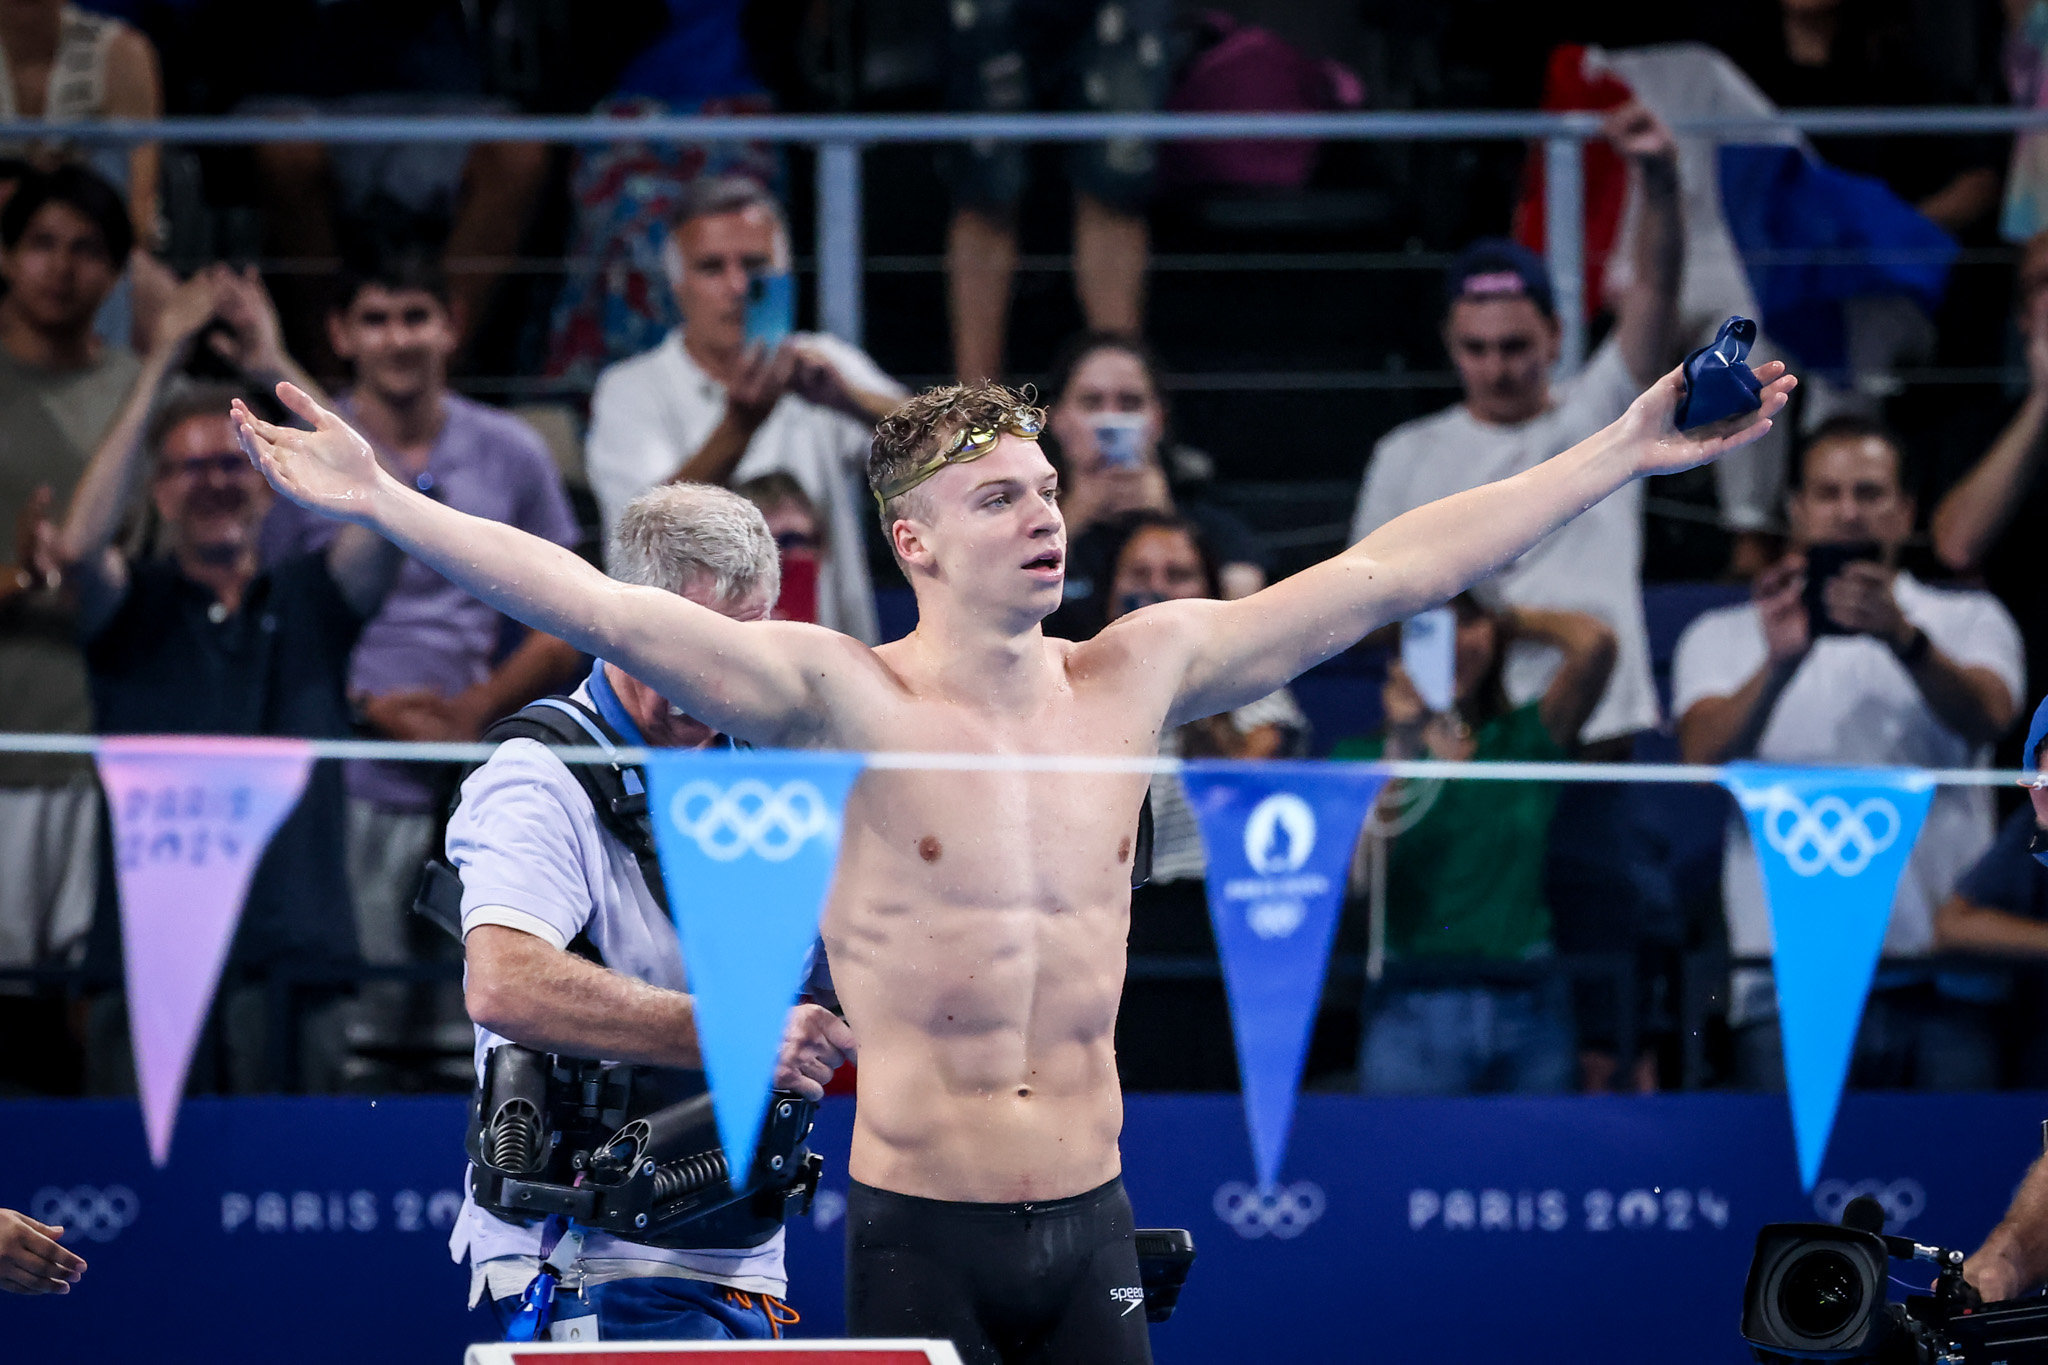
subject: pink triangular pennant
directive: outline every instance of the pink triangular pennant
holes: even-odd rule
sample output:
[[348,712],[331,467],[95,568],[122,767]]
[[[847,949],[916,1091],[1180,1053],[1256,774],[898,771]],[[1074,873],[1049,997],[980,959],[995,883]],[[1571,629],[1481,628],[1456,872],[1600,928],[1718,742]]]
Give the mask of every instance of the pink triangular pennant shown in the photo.
[[167,1165],[172,1130],[191,1058],[229,949],[255,867],[280,823],[295,806],[306,784],[313,756],[304,740],[137,736],[103,739],[97,761],[111,816],[132,1048],[149,1149],[155,1166]]

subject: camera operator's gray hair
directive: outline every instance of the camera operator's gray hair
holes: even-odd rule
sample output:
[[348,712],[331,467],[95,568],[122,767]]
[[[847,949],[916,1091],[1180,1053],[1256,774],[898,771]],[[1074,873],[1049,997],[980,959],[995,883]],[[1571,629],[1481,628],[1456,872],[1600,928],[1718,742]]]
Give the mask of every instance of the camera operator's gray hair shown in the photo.
[[661,484],[635,498],[624,509],[610,541],[608,561],[610,574],[621,581],[653,587],[680,594],[692,584],[708,580],[714,603],[730,603],[763,589],[771,602],[779,596],[781,579],[777,546],[758,507],[725,488],[700,483]]

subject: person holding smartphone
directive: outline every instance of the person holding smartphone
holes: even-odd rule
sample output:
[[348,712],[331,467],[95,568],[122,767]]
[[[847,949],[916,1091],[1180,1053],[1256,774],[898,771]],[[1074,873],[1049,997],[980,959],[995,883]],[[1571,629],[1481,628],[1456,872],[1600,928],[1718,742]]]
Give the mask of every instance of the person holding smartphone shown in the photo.
[[1067,574],[1062,607],[1047,623],[1048,633],[1075,639],[1089,638],[1117,613],[1108,595],[1118,550],[1144,514],[1183,518],[1196,527],[1216,565],[1215,595],[1227,601],[1247,596],[1266,585],[1268,574],[1255,534],[1236,515],[1203,495],[1213,470],[1209,455],[1174,442],[1157,359],[1144,343],[1109,333],[1083,333],[1068,340],[1055,358],[1049,377],[1048,427],[1061,471],[1061,504],[1068,535]]
[[[1705,613],[1681,636],[1673,668],[1673,702],[1685,761],[1710,764],[1751,757],[1771,762],[1980,767],[2015,717],[2024,674],[2021,635],[2008,612],[1988,592],[1931,587],[1897,566],[1897,555],[1913,530],[1915,506],[1903,476],[1901,447],[1885,428],[1864,418],[1839,417],[1821,426],[1807,442],[1787,507],[1793,550],[1755,580],[1752,604]],[[1897,963],[1933,950],[1933,912],[1992,841],[1992,811],[1988,789],[1940,788],[1897,893],[1878,981],[1865,1012],[1850,1079],[1859,1085],[1943,1089],[1987,1088],[1995,1079],[1995,1050],[1982,1006],[1948,978]],[[1737,971],[1730,999],[1741,1080],[1760,1087],[1783,1084],[1774,992],[1768,971],[1746,967]],[[1733,818],[1724,863],[1724,901],[1731,951],[1738,957],[1765,957],[1771,950],[1769,919],[1745,825]]]
[[799,482],[828,529],[831,551],[820,563],[816,597],[817,622],[871,644],[879,638],[867,561],[866,523],[872,508],[861,481],[874,426],[907,392],[858,348],[829,335],[794,331],[794,296],[787,229],[780,203],[754,179],[729,175],[694,181],[681,195],[663,256],[683,325],[652,350],[604,369],[593,393],[585,466],[608,536],[633,497],[663,482],[698,482],[729,486],[780,471]]

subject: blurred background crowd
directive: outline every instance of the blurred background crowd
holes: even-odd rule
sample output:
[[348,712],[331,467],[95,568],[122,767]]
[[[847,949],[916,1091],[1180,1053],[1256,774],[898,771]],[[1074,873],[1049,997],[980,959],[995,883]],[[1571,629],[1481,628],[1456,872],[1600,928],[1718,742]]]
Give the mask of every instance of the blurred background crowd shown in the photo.
[[[871,425],[910,390],[983,376],[1036,385],[1064,482],[1068,595],[1048,629],[1079,639],[1160,598],[1243,595],[1344,547],[1410,507],[1535,464],[1598,430],[1733,312],[1763,319],[1758,355],[1788,358],[1806,381],[1776,434],[1730,463],[1627,489],[1458,601],[1449,698],[1407,674],[1388,631],[1257,704],[1166,736],[1179,755],[2035,766],[2017,738],[2048,673],[2048,578],[2027,549],[2048,510],[2048,134],[1674,137],[1688,119],[1790,110],[2048,103],[2048,0],[1738,0],[1704,8],[1366,0],[445,0],[0,0],[0,117],[67,122],[177,114],[291,120],[305,140],[116,148],[22,136],[0,159],[0,724],[26,732],[173,732],[462,740],[588,667],[566,644],[513,625],[436,577],[275,501],[235,448],[225,404],[288,377],[327,396],[422,491],[601,558],[606,529],[636,493],[670,479],[728,484],[762,507],[785,559],[781,613],[880,642],[915,624],[861,484]],[[1731,806],[1713,787],[1403,782],[1384,794],[1362,844],[1310,1059],[1309,1085],[1387,1093],[1564,1092],[1782,1084],[1759,875]],[[440,840],[454,769],[325,763],[260,867],[192,1086],[212,1091],[468,1089],[472,1072],[456,947],[406,913],[421,863]],[[2018,793],[1944,788],[1900,889],[1851,1084],[1950,1089],[2048,1085],[2048,874],[2028,856],[2035,814]],[[812,151],[750,139],[741,118],[758,112],[1523,110],[1588,110],[1583,298],[1563,298],[1546,262],[1543,149],[1505,140],[878,145],[864,153],[864,336],[818,331]],[[0,754],[0,1093],[119,1093],[132,1086],[102,798],[83,759]],[[1237,1082],[1192,816],[1174,778],[1157,781],[1155,880],[1136,894],[1118,1055],[1130,1089],[1233,1089]],[[329,117],[593,113],[619,121],[610,144],[321,142]],[[668,113],[734,118],[733,141],[636,141],[633,120]]]

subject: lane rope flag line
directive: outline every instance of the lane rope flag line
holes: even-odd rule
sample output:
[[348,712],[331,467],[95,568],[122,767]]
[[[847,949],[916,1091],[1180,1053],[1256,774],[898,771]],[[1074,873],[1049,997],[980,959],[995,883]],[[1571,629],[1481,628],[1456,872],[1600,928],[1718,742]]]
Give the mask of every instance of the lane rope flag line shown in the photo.
[[[1386,774],[1390,778],[1612,783],[1633,782],[1720,785],[1741,768],[1719,765],[1559,762],[1486,762],[1277,759],[1273,760],[1224,760],[1263,768],[1357,766]],[[1182,759],[1055,755],[999,755],[941,752],[885,751],[859,755],[868,769],[907,771],[1063,772],[1105,774],[1179,774],[1185,770]],[[317,739],[297,740],[317,759],[482,763],[496,753],[496,744]],[[97,755],[108,738],[133,747],[139,741],[187,742],[199,736],[105,736],[0,732],[0,752]],[[1952,768],[1912,770],[1918,778],[1937,786],[1992,787],[2027,784],[2044,776],[2033,770]],[[646,764],[651,750],[624,745],[616,750],[567,746],[550,750],[565,763]],[[1847,765],[1827,770],[1847,778],[1866,772],[1898,773],[1898,767],[1868,768]],[[795,750],[807,754],[831,754],[836,750]]]

